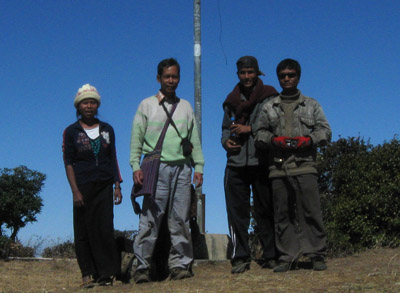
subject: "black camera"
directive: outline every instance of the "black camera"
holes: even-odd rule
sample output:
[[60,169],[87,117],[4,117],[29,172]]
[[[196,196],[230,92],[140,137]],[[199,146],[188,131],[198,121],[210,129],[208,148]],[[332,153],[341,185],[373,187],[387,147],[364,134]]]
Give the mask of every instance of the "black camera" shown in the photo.
[[287,139],[285,140],[286,146],[289,149],[296,149],[297,147],[297,140],[291,139]]

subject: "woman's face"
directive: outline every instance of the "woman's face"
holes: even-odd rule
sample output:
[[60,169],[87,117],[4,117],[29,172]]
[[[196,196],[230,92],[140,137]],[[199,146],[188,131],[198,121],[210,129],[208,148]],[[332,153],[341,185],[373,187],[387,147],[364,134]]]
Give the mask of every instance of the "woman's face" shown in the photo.
[[84,99],[83,101],[79,103],[78,108],[79,113],[81,114],[83,118],[93,118],[97,115],[97,111],[99,106],[98,101],[92,98],[87,98],[89,99]]

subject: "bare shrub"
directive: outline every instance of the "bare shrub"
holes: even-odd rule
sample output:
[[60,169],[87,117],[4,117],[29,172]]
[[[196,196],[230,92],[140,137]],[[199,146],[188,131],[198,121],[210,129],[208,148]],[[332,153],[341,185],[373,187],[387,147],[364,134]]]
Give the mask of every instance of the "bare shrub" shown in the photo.
[[42,255],[43,257],[54,258],[74,258],[76,257],[75,252],[75,246],[73,241],[71,240],[67,240],[67,241],[48,247],[46,247],[43,251]]

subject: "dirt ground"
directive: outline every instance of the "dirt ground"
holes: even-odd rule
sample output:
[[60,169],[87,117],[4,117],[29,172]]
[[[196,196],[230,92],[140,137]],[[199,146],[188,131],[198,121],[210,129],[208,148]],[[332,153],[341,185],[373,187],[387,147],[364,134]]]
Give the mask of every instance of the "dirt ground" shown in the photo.
[[[133,292],[137,291],[144,292],[357,292],[361,291],[374,292],[400,292],[400,248],[395,249],[379,248],[348,257],[331,259],[327,260],[328,270],[320,272],[311,271],[306,262],[298,264],[301,268],[284,273],[274,273],[268,269],[262,269],[255,263],[251,263],[251,270],[239,275],[231,275],[230,270],[230,265],[229,261],[217,262],[196,262],[193,268],[194,278],[177,281],[164,281],[137,285],[132,283],[128,284],[116,281],[112,287],[96,287],[87,291],[92,292]],[[84,290],[79,288],[80,280],[80,273],[75,260],[29,261],[13,261],[0,261],[0,292],[74,292]]]

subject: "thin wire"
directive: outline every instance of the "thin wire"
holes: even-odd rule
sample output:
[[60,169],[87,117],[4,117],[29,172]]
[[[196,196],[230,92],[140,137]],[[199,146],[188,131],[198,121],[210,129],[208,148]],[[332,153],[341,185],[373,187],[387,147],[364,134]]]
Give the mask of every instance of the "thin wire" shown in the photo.
[[220,27],[219,40],[224,57],[226,65],[227,65],[227,59],[226,55],[222,41],[222,21],[220,7],[220,0],[218,0],[218,11]]

